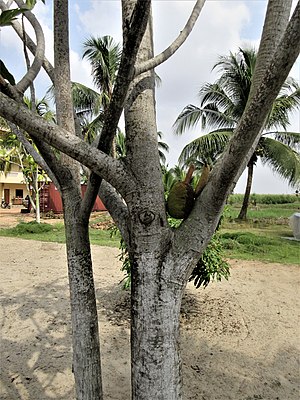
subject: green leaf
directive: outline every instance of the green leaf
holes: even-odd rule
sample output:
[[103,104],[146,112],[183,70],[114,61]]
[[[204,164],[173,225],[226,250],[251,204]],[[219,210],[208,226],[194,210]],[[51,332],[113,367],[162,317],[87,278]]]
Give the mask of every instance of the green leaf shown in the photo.
[[36,0],[26,0],[26,7],[31,10],[35,5],[36,4]]
[[[32,10],[36,4],[37,2],[37,0],[26,0],[26,8],[30,10]],[[44,3],[42,4],[45,4],[45,0],[40,0]]]
[[8,10],[2,11],[2,12],[0,16],[0,27],[6,26],[10,26],[12,23],[16,18],[19,15],[26,11],[26,9],[10,9],[12,10]]
[[0,75],[2,75],[2,77],[8,81],[11,85],[16,85],[14,77],[8,70],[2,60],[0,60]]

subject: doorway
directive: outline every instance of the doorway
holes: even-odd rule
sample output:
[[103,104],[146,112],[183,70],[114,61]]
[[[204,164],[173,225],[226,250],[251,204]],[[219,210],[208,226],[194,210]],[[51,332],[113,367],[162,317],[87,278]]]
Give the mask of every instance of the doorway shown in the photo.
[[10,189],[4,189],[4,200],[8,205],[10,202]]

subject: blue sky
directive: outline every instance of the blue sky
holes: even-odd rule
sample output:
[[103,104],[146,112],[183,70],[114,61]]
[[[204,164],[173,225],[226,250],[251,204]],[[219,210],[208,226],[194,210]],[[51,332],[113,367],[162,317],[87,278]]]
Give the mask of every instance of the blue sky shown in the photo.
[[[157,89],[157,112],[158,130],[163,132],[165,141],[170,145],[170,151],[167,157],[169,166],[174,165],[184,145],[195,138],[202,132],[196,128],[180,137],[173,135],[172,126],[177,116],[188,103],[197,104],[197,92],[204,82],[213,82],[216,76],[211,70],[218,56],[237,51],[239,46],[252,45],[258,47],[266,6],[266,0],[231,0],[207,0],[195,28],[185,44],[171,59],[156,69],[163,82]],[[89,64],[81,59],[83,41],[91,35],[97,36],[110,35],[117,41],[121,41],[121,13],[119,0],[71,0],[70,5],[70,31],[71,53],[72,79],[87,85],[92,85]],[[183,0],[153,0],[154,40],[156,53],[162,51],[178,35],[191,11],[195,1]],[[10,28],[3,28],[0,32],[0,56],[18,79],[23,71],[22,46]],[[292,193],[294,190],[268,168],[259,165],[255,169],[254,176],[253,193]],[[52,47],[52,1],[46,0],[46,6],[39,2],[34,11],[43,25],[47,46],[46,52],[48,59],[53,60]],[[38,96],[42,97],[49,86],[49,82],[43,72],[36,85]],[[300,132],[300,116],[299,112],[292,116],[291,130]],[[244,192],[245,182],[245,173],[236,186],[235,193]],[[300,65],[299,59],[292,71],[292,76],[300,81]]]

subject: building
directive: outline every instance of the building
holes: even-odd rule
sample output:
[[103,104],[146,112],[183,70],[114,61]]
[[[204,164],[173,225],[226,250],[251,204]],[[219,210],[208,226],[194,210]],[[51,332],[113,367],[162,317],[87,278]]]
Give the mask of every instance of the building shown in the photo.
[[[5,173],[0,171],[0,190],[1,202],[3,201],[11,206],[21,206],[29,192],[26,186],[21,168],[17,164],[12,164],[9,172]],[[40,192],[40,206],[41,212],[47,212],[51,211],[55,213],[63,213],[63,208],[60,193],[52,182],[44,184]],[[93,209],[93,211],[102,211],[106,209],[99,197],[97,196]],[[7,129],[0,126],[0,137],[8,132]],[[81,185],[82,195],[85,193],[86,185]]]
[[6,204],[17,205],[21,205],[23,200],[29,193],[24,182],[22,172],[17,165],[12,165],[11,169],[8,173],[4,174],[4,172],[0,172],[0,194],[1,200],[4,200]]
[[[62,213],[63,211],[62,199],[58,190],[52,182],[48,184],[44,185],[40,192],[40,206],[41,212],[45,212]],[[106,209],[98,195],[97,197],[92,211],[105,211]],[[81,190],[83,196],[86,190],[86,185],[81,185]]]
[[[5,173],[0,171],[0,197],[1,201],[5,200],[5,203],[12,205],[21,205],[24,198],[28,195],[28,191],[24,182],[22,171],[20,170],[19,166],[12,164],[9,172]],[[2,135],[5,135],[10,131],[6,128],[0,125],[0,140]]]

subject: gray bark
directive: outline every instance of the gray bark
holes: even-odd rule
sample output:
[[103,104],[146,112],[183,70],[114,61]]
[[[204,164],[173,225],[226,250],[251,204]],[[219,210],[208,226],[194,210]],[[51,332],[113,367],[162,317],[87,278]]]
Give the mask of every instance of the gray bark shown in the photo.
[[[82,203],[80,181],[80,164],[66,155],[62,154],[60,161],[60,168],[63,167],[65,174],[57,171],[60,185],[64,212],[69,281],[71,306],[73,357],[73,367],[77,400],[94,400],[102,399],[102,385],[98,320],[89,238],[88,225],[90,212],[83,216],[80,210]],[[70,77],[68,19],[68,2],[64,0],[54,0],[54,48],[56,111],[58,125],[62,126],[75,136],[75,129]]]
[[76,396],[76,400],[97,400],[102,399],[102,388],[98,321],[92,265],[88,228],[88,224],[84,223],[78,212],[81,204],[81,195],[78,195],[77,188],[67,187],[62,189],[62,194],[64,213],[68,266],[72,327],[73,361],[73,368],[75,380]]
[[[155,101],[154,97],[155,79],[153,71],[149,71],[136,77],[132,83],[125,109],[126,148],[127,152],[126,162],[132,172],[137,183],[137,191],[131,194],[126,200],[131,218],[130,231],[130,245],[129,249],[132,265],[131,300],[132,307],[131,316],[131,348],[132,370],[132,399],[137,400],[162,400],[181,399],[181,374],[179,348],[178,342],[179,336],[179,313],[183,286],[176,286],[169,278],[171,263],[167,267],[164,261],[171,238],[171,233],[167,224],[159,158],[157,147],[157,129],[155,120]],[[140,48],[137,62],[142,62],[153,57],[152,40],[152,27],[149,23]],[[123,20],[128,19],[134,2],[124,1],[123,6]]]
[[254,91],[259,86],[264,75],[264,73],[271,59],[285,32],[289,20],[292,3],[292,0],[269,0],[261,39],[257,57],[250,95],[248,96],[250,97]]

